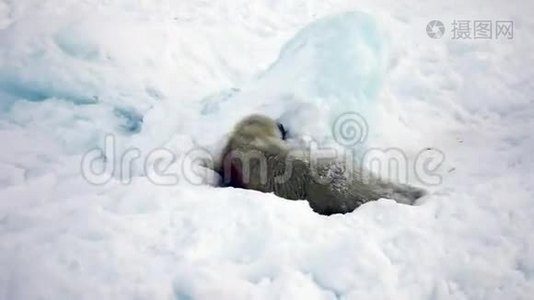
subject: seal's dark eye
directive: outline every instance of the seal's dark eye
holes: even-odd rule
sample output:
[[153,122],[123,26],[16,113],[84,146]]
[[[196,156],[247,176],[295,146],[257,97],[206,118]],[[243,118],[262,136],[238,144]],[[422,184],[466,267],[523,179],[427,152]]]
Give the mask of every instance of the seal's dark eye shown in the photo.
[[284,126],[280,123],[277,123],[278,128],[281,134],[283,140],[286,140],[287,136],[287,132],[288,133]]

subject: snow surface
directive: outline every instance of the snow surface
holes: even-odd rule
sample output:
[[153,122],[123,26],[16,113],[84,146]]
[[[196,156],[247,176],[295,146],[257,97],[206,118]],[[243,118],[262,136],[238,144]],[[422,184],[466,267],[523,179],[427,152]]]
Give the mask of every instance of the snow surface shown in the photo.
[[[534,8],[528,1],[434,1],[421,3],[400,1],[211,1],[0,0],[0,139],[4,144],[0,153],[0,299],[530,299],[534,292],[534,189],[533,185],[534,71],[534,21],[530,15]],[[367,119],[370,132],[365,149],[401,149],[411,165],[428,147],[445,156],[428,182],[410,175],[408,181],[431,191],[414,207],[384,199],[363,205],[353,213],[326,217],[313,213],[305,201],[286,201],[271,194],[228,188],[213,188],[214,176],[200,167],[194,157],[217,153],[232,126],[243,116],[258,111],[283,120],[292,134],[332,144],[331,126],[338,113],[358,109]],[[452,20],[514,20],[514,39],[451,40],[449,31],[442,40],[429,39],[424,30],[431,19],[441,19],[449,30]],[[83,154],[102,146],[111,133],[117,156],[136,148],[140,157],[132,162],[132,171],[125,173],[124,162],[106,160],[93,151],[97,167],[109,167],[99,178],[106,184],[92,185],[82,176]],[[181,176],[161,178],[157,174],[162,162],[170,165],[167,171]],[[177,154],[173,162],[168,151]]]

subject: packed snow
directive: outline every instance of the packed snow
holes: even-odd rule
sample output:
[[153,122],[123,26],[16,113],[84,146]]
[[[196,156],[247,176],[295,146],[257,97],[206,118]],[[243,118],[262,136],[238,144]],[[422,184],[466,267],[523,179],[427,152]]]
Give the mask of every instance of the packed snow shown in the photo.
[[[0,187],[0,299],[530,299],[534,293],[534,162],[530,157],[534,151],[534,37],[533,4],[526,1],[362,1],[239,1],[23,0],[0,0]],[[430,192],[412,207],[384,199],[364,204],[352,213],[324,216],[313,213],[306,201],[289,201],[258,191],[217,187],[217,175],[205,166],[205,158],[217,156],[234,124],[250,113],[264,113],[283,122],[295,143],[316,143],[339,149],[339,137],[333,129],[344,112],[359,112],[369,131],[351,149],[359,159],[374,150],[379,158],[398,152],[406,163],[398,167],[398,178]],[[451,24],[455,20],[513,21],[513,38],[452,39]],[[447,30],[441,39],[431,39],[425,31],[429,20],[442,20]]]

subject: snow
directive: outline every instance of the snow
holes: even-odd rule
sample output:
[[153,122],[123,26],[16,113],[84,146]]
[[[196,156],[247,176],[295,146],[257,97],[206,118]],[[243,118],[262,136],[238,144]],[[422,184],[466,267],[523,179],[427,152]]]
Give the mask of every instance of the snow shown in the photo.
[[[130,1],[0,0],[0,140],[5,144],[0,151],[0,299],[472,299],[529,299],[534,292],[534,197],[533,179],[534,73],[532,5],[525,2],[454,1],[417,3],[406,1],[253,1],[209,2],[201,0],[175,1]],[[215,174],[198,166],[199,159],[217,153],[233,125],[244,115],[259,111],[281,120],[295,139],[314,140],[335,147],[332,127],[339,112],[358,110],[368,122],[369,134],[359,150],[378,149],[378,156],[389,156],[388,150],[401,149],[407,163],[400,168],[408,181],[431,192],[412,207],[384,199],[368,203],[349,214],[326,217],[313,213],[305,201],[286,201],[271,194],[214,186]],[[514,39],[451,40],[450,24],[455,20],[514,20]],[[430,39],[424,30],[431,19],[442,19],[447,30],[442,40]],[[104,184],[93,184],[83,171],[84,156],[99,171]],[[420,161],[427,177],[423,177],[414,168]],[[111,137],[113,148],[104,146]]]

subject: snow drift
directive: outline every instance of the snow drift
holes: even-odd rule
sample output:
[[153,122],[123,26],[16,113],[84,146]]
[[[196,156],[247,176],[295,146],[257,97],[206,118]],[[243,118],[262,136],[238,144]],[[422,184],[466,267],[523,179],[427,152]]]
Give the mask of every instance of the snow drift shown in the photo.
[[[303,2],[241,1],[214,4],[194,0],[181,2],[25,0],[0,2],[0,140],[4,143],[0,155],[0,299],[274,299],[365,299],[528,299],[534,291],[534,210],[532,182],[534,144],[530,130],[534,124],[532,72],[534,42],[527,33],[534,28],[525,3],[432,2],[415,6],[405,0],[364,3],[312,1]],[[180,168],[196,164],[184,155],[194,148],[214,154],[235,121],[250,112],[262,112],[283,120],[294,133],[331,143],[331,123],[338,110],[358,110],[370,121],[369,148],[402,150],[410,164],[429,148],[443,152],[445,160],[434,169],[440,184],[427,187],[432,193],[415,206],[400,205],[385,199],[363,205],[353,213],[327,217],[314,214],[305,201],[286,201],[267,193],[210,187],[208,175],[197,185],[182,176],[197,171]],[[424,32],[428,16],[439,16],[446,22],[462,18],[513,19],[517,35],[511,40],[466,41],[428,38]],[[83,153],[103,147],[106,135],[113,135],[117,154],[136,148],[141,156],[132,163],[132,172],[122,176],[119,162],[105,185],[90,184],[80,173]],[[156,167],[168,156],[156,149],[168,149],[175,155],[166,172],[182,175],[176,184],[155,184],[145,167]],[[347,13],[358,9],[367,13]]]

